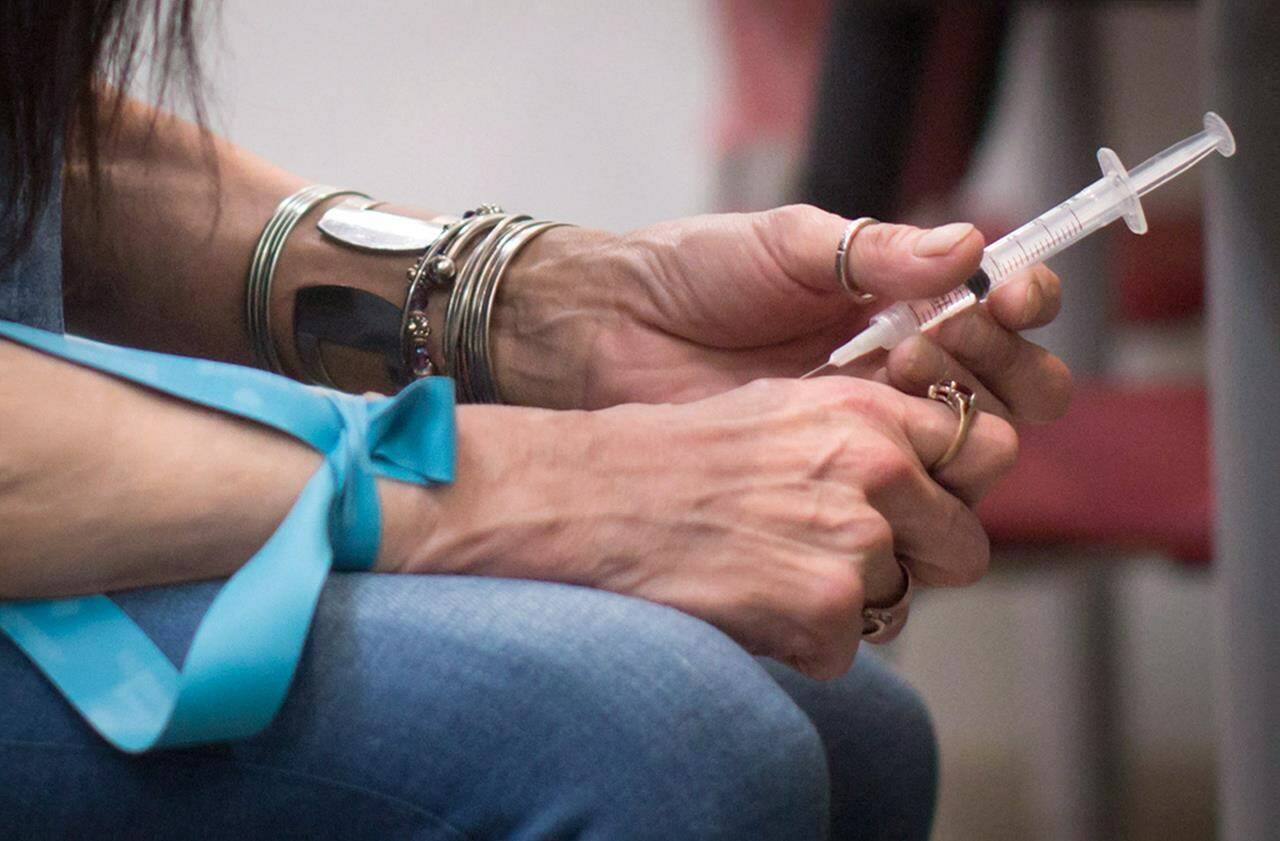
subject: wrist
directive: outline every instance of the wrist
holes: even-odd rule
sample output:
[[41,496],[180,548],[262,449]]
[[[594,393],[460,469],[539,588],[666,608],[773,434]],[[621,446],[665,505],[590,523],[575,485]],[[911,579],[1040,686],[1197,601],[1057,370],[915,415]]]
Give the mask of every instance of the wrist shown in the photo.
[[457,463],[454,483],[428,488],[387,481],[380,487],[383,510],[383,539],[377,569],[388,572],[461,574],[582,581],[573,558],[573,547],[563,541],[565,524],[581,514],[573,502],[582,487],[581,473],[568,466],[579,462],[562,457],[565,446],[581,452],[589,448],[590,412],[552,412],[536,409],[484,405],[457,408]]
[[602,378],[615,344],[608,341],[628,312],[631,270],[621,237],[604,231],[568,227],[552,230],[537,238],[514,260],[499,292],[492,324],[492,365],[504,398],[510,404],[559,408],[587,408],[599,405],[598,395],[604,387]]

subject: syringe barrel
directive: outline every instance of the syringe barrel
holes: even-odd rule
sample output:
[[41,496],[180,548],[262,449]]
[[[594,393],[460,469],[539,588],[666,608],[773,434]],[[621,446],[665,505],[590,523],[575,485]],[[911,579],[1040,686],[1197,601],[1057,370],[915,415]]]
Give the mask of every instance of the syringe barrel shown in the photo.
[[1131,193],[1120,177],[1106,176],[1070,198],[985,248],[981,266],[989,283],[963,285],[942,296],[932,299],[901,302],[881,312],[872,321],[882,322],[881,330],[888,347],[917,331],[924,331],[974,304],[1018,270],[1042,261],[1121,216]]
[[974,304],[980,299],[967,287],[963,285],[944,295],[932,299],[903,302],[914,320],[917,330],[924,331]]
[[974,274],[967,283],[936,299],[897,302],[872,317],[869,327],[831,354],[830,364],[840,366],[878,348],[891,348],[916,332],[926,330],[978,302],[1017,271],[1047,259],[1118,218],[1124,217],[1131,230],[1141,235],[1147,226],[1138,197],[1161,185],[1215,151],[1229,157],[1236,151],[1235,141],[1227,124],[1211,111],[1204,116],[1204,131],[1175,145],[1143,163],[1129,174],[1111,149],[1099,149],[1098,157],[1104,176],[1069,199],[984,248],[980,272]]
[[1044,260],[1120,217],[1131,194],[1128,188],[1118,176],[1105,176],[1067,200],[992,243],[984,249],[981,266],[990,280],[992,288],[999,286],[1014,272]]

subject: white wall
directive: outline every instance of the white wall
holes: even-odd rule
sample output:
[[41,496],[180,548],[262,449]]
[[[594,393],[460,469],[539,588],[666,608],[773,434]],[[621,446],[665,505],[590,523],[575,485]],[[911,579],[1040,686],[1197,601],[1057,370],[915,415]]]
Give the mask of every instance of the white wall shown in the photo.
[[704,4],[664,0],[609,2],[474,0],[470,2],[229,0],[223,6],[220,43],[215,49],[216,125],[243,145],[311,179],[357,187],[388,199],[453,213],[487,200],[539,215],[619,230],[704,209],[711,192],[709,104],[713,87],[709,13]]

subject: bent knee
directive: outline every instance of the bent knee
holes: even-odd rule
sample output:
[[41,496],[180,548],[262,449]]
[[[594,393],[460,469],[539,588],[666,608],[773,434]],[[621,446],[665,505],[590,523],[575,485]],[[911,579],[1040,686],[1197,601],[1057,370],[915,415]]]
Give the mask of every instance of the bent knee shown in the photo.
[[[581,761],[604,775],[579,767],[581,784],[565,808],[590,822],[600,837],[765,838],[819,837],[824,831],[829,809],[829,781],[823,744],[810,719],[750,654],[714,627],[673,609],[636,599],[577,588],[555,594],[557,622],[538,625],[542,632],[522,638],[523,653],[547,682],[549,694],[574,712],[569,741],[582,752]],[[559,710],[538,712],[562,721]],[[655,820],[666,829],[655,832]]]
[[[331,630],[322,610],[318,630],[331,640],[346,639],[356,661],[360,649],[396,648],[397,668],[372,670],[361,679],[378,683],[368,694],[398,699],[394,708],[382,707],[368,726],[382,731],[394,722],[401,733],[398,745],[465,743],[466,757],[427,756],[413,765],[421,780],[444,775],[461,798],[435,805],[455,827],[490,837],[728,838],[817,837],[827,821],[829,788],[825,753],[813,724],[752,656],[718,630],[679,611],[645,601],[581,587],[525,581],[434,577],[418,582],[364,582],[360,587],[396,590],[372,600],[377,606],[368,623],[350,622],[351,613],[364,614],[358,604],[343,604],[341,584],[327,607],[345,619]],[[405,650],[402,640],[416,638],[430,643]],[[485,809],[459,808],[458,802],[489,804]]]

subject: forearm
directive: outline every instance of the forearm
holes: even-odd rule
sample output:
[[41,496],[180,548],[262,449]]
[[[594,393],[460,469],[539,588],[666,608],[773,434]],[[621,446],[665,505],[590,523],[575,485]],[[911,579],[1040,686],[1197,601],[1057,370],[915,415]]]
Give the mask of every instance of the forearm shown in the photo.
[[[106,591],[125,587],[227,576],[252,556],[279,524],[322,459],[316,451],[280,432],[162,395],[0,339],[0,531],[5,541],[0,557],[0,598],[28,598]],[[412,556],[416,568],[428,572],[434,560],[419,550],[437,518],[434,490],[384,480],[379,487],[383,505],[383,540],[378,569],[399,569]]]
[[[64,254],[69,330],[120,344],[252,365],[245,319],[245,280],[254,245],[278,202],[307,182],[217,137],[207,147],[195,125],[131,101],[103,152],[103,178],[98,207],[94,207],[87,170],[80,166],[68,166],[64,199]],[[589,349],[583,342],[599,328],[595,317],[611,287],[599,252],[612,235],[580,229],[559,229],[536,240],[511,266],[494,320],[494,360],[505,393],[513,403],[572,406],[587,374],[583,367]],[[297,377],[302,369],[293,342],[293,298],[300,287],[330,284],[360,288],[401,307],[405,292],[405,273],[414,255],[373,253],[350,248],[323,237],[313,223],[336,199],[318,206],[292,233],[275,275],[270,303],[272,329],[286,372]],[[326,356],[326,366],[340,385],[351,391],[389,391],[393,387],[373,355],[338,350]],[[432,295],[433,358],[441,360],[440,335],[448,293]],[[394,212],[426,219],[438,214],[428,210],[392,206]],[[208,153],[215,157],[217,181],[213,180]]]
[[[102,138],[100,191],[95,206],[87,168],[72,158],[65,171],[63,206],[63,252],[67,315],[70,331],[122,344],[242,363],[250,362],[243,309],[244,276],[255,239],[276,201],[299,185],[299,180],[224,142],[216,141],[211,149],[203,144],[199,131],[193,125],[129,100],[112,136]],[[215,183],[207,152],[215,155],[218,179]]]

